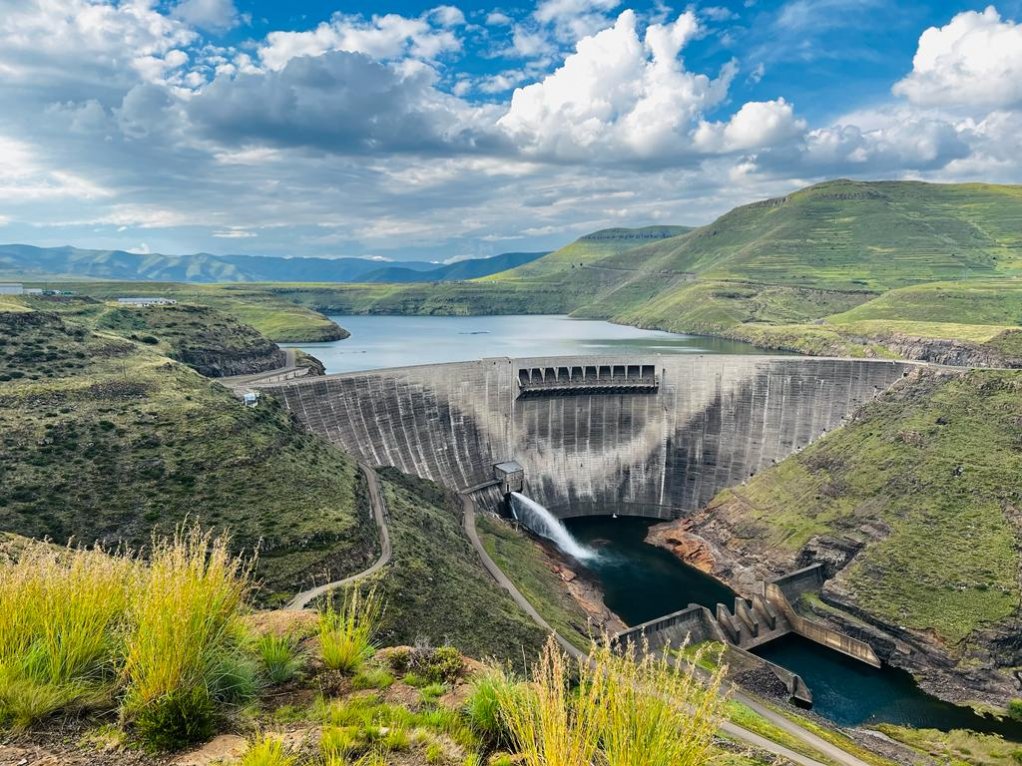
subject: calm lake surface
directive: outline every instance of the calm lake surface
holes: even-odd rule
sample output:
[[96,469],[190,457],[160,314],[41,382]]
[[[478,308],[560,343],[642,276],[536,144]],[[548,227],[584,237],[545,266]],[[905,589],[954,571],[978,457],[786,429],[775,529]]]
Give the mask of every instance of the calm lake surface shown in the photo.
[[616,354],[688,354],[697,353],[762,354],[767,352],[745,343],[641,329],[597,320],[580,320],[561,315],[547,315],[456,317],[355,315],[329,317],[352,334],[346,340],[316,344],[292,344],[320,358],[329,374],[403,366],[472,360],[497,356],[511,357]]

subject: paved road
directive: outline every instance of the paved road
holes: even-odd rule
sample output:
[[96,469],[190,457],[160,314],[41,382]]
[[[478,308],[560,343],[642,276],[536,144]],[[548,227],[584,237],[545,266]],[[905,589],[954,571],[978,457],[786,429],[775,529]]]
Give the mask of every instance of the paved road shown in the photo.
[[[462,494],[463,512],[463,528],[486,569],[511,596],[514,601],[543,629],[553,634],[561,646],[573,657],[584,658],[584,654],[576,647],[558,634],[544,619],[491,558],[481,543],[475,523],[475,503],[467,496]],[[868,764],[742,693],[736,692],[731,697],[752,709],[757,713],[822,755],[843,766],[869,766]],[[822,762],[796,752],[727,720],[720,729],[732,738],[757,748],[780,756],[800,766],[826,766]]]
[[389,532],[386,520],[387,512],[378,476],[373,468],[366,464],[359,465],[367,481],[372,513],[379,531],[381,546],[381,554],[375,563],[367,569],[343,579],[321,585],[298,594],[286,605],[285,609],[300,610],[305,608],[318,597],[332,590],[357,582],[378,572],[390,562],[392,555],[392,549]]

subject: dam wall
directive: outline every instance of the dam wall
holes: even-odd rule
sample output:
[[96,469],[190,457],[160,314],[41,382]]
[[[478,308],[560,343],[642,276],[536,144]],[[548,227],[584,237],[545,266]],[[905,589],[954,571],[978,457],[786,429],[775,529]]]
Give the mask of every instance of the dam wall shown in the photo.
[[[362,460],[376,466],[390,466],[458,489],[485,488],[494,481],[494,464],[516,460],[525,469],[525,493],[561,517],[616,513],[670,519],[698,510],[721,489],[736,484],[809,444],[914,369],[911,363],[897,361],[725,355],[655,356],[641,357],[504,358],[313,377],[253,386],[275,395],[311,429]],[[489,508],[495,492],[479,492],[480,505]],[[600,390],[609,367],[614,385]],[[543,395],[543,387],[556,388],[556,395]],[[625,369],[623,380],[613,379],[618,368]]]

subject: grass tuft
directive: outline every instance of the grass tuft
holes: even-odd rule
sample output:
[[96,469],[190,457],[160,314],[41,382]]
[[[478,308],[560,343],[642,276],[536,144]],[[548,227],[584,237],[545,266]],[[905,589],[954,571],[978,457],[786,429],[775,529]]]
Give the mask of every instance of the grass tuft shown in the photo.
[[374,588],[363,593],[358,587],[345,592],[340,608],[335,608],[332,601],[319,614],[319,636],[323,662],[328,669],[347,674],[354,674],[374,651],[373,640],[383,613],[383,605]]
[[29,543],[14,561],[0,569],[0,720],[21,729],[61,709],[100,700],[113,690],[114,663],[119,641],[116,628],[125,618],[129,591],[139,570],[131,558],[109,556],[101,551],[59,550],[44,543]]
[[182,530],[170,541],[154,541],[150,563],[141,588],[133,593],[129,607],[131,625],[126,638],[124,675],[126,691],[122,712],[126,719],[135,721],[143,738],[154,748],[172,747],[202,739],[212,731],[214,699],[235,700],[240,671],[231,653],[236,651],[237,622],[249,585],[249,572],[241,560],[230,554],[226,537],[214,537],[195,528],[189,531]]

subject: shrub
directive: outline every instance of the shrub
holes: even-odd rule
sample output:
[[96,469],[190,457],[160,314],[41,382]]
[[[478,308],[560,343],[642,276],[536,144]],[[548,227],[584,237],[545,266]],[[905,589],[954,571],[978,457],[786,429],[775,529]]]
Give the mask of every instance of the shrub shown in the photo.
[[281,740],[268,736],[264,736],[249,747],[240,762],[239,766],[295,766],[298,762],[297,756],[289,754]]
[[1022,720],[1022,699],[1016,698],[1010,700],[1007,707],[1008,713],[1011,718],[1018,720]]
[[[154,541],[150,564],[142,585],[132,596],[124,670],[126,692],[122,708],[123,717],[140,723],[140,731],[150,746],[164,748],[196,741],[211,726],[213,695],[224,692],[223,676],[231,664],[230,654],[236,652],[237,619],[249,584],[249,573],[240,560],[229,554],[227,538],[216,538],[195,529],[178,532],[171,541]],[[182,738],[173,743],[142,721],[157,722]]]
[[262,665],[262,669],[268,681],[272,684],[277,685],[286,683],[294,679],[302,668],[302,660],[298,652],[297,643],[292,637],[265,634],[256,641],[256,650]]
[[450,683],[456,680],[463,670],[464,662],[460,652],[456,648],[448,646],[434,647],[424,645],[400,652],[398,657],[394,653],[388,654],[388,660],[397,672],[407,669],[412,677],[421,677],[430,682]]
[[395,673],[402,674],[406,673],[410,667],[412,650],[407,647],[398,647],[386,650],[386,660],[390,667]]
[[152,700],[138,710],[134,719],[134,726],[140,738],[150,750],[170,750],[209,739],[215,732],[216,713],[213,700],[205,686],[179,688]]
[[374,589],[364,594],[357,587],[346,592],[340,608],[335,610],[331,601],[319,615],[319,638],[324,665],[329,669],[346,674],[354,673],[373,652],[372,642],[382,614],[382,604]]
[[434,742],[427,746],[425,753],[425,756],[427,764],[441,764],[445,760],[443,747],[438,743]]

